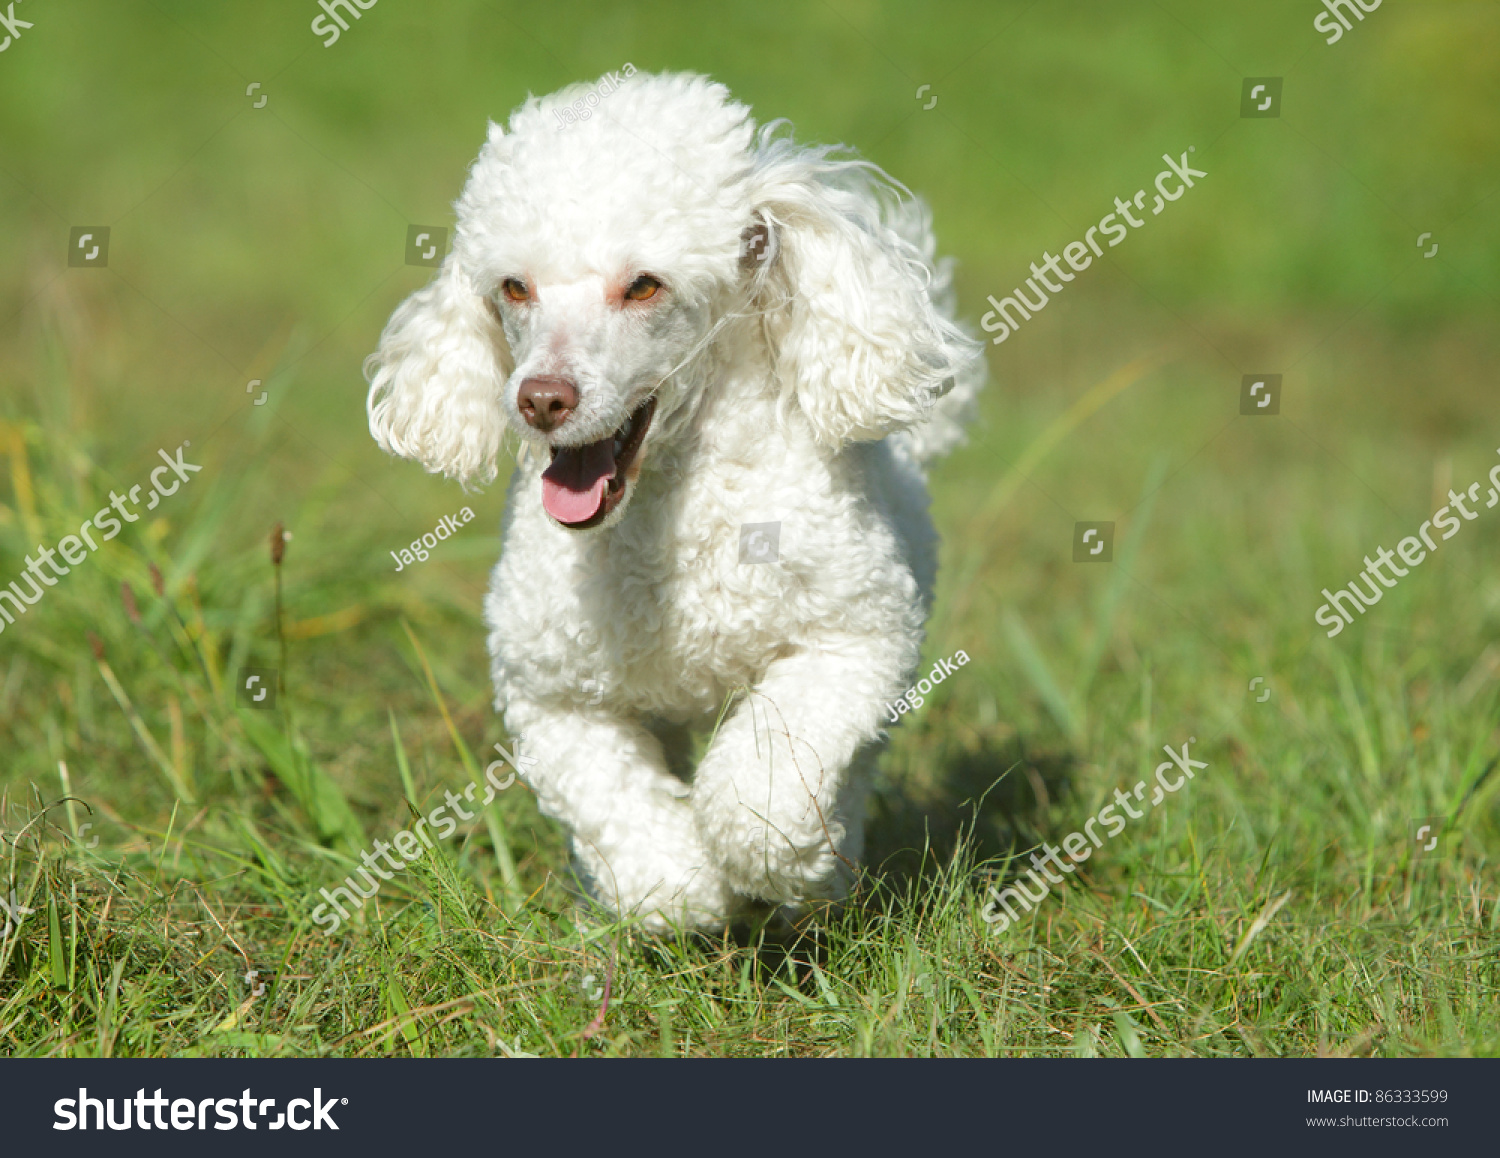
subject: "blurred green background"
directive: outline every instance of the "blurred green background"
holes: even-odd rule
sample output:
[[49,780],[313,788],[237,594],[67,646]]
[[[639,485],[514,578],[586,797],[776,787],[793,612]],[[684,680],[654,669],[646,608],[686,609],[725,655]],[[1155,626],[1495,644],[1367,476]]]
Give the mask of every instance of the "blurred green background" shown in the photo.
[[[621,67],[701,70],[722,80],[763,119],[789,117],[804,140],[848,142],[931,201],[944,250],[959,257],[962,306],[977,319],[986,292],[1005,293],[1044,249],[1058,249],[1191,145],[1209,178],[1085,275],[993,360],[996,382],[986,414],[1002,424],[1032,395],[1056,401],[1100,372],[1165,343],[1213,375],[1174,390],[1171,423],[1208,437],[1215,419],[1233,414],[1235,371],[1289,370],[1284,413],[1306,427],[1326,427],[1327,372],[1359,379],[1370,411],[1416,395],[1429,399],[1416,434],[1455,435],[1466,410],[1433,345],[1400,374],[1370,374],[1371,344],[1471,325],[1479,339],[1494,317],[1499,234],[1492,196],[1500,175],[1500,20],[1494,3],[1386,4],[1331,47],[1311,25],[1316,3],[1072,3],[563,6],[530,10],[490,3],[376,4],[329,48],[309,28],[316,3],[198,4],[30,1],[31,27],[0,58],[3,370],[7,412],[65,421],[85,448],[127,476],[167,441],[209,435],[220,470],[267,430],[272,482],[239,495],[246,527],[259,527],[332,469],[348,472],[343,518],[385,521],[403,542],[452,496],[408,467],[383,462],[362,433],[360,364],[393,305],[429,275],[401,262],[407,223],[451,224],[450,209],[490,117],[502,118],[524,97]],[[62,261],[69,226],[110,225],[109,270],[66,270]],[[1239,119],[1240,79],[1285,75],[1284,114],[1277,120]],[[52,338],[69,388],[44,375],[37,347]],[[245,410],[245,382],[271,382],[269,406]],[[1427,230],[1441,243],[1440,260],[1421,261],[1414,240]],[[1365,411],[1338,434],[1356,439]]]
[[[1206,0],[944,3],[508,4],[379,0],[329,48],[311,30],[315,0],[23,0],[28,27],[0,56],[0,579],[15,578],[36,542],[51,544],[186,439],[201,476],[96,555],[0,637],[0,786],[56,785],[57,761],[72,766],[74,790],[136,824],[165,827],[173,801],[93,671],[92,631],[175,764],[221,804],[246,790],[238,733],[183,719],[180,678],[150,660],[119,600],[122,579],[144,597],[154,561],[180,605],[198,607],[220,665],[206,684],[225,707],[224,675],[243,663],[278,666],[266,535],[279,520],[292,532],[285,569],[289,691],[301,708],[309,748],[374,832],[402,825],[386,713],[402,716],[425,784],[456,765],[399,621],[412,622],[473,749],[498,739],[477,613],[497,544],[503,486],[474,497],[380,453],[367,434],[361,368],[392,308],[432,273],[402,261],[409,224],[445,226],[486,128],[527,97],[623,68],[702,71],[722,81],[763,120],[788,117],[801,141],[848,143],[929,201],[970,322],[1027,275],[1186,150],[1208,177],[1081,275],[1002,347],[987,347],[992,377],[969,445],[933,471],[945,571],[927,653],[976,659],[898,739],[885,772],[934,814],[957,804],[942,782],[957,770],[998,776],[1010,747],[1067,754],[1085,798],[1192,734],[1214,750],[1217,776],[1198,789],[1230,878],[1271,861],[1293,875],[1319,864],[1353,890],[1377,848],[1399,861],[1408,817],[1453,812],[1497,747],[1500,513],[1485,514],[1336,641],[1313,622],[1322,586],[1338,587],[1497,461],[1500,259],[1500,3],[1387,1],[1332,46],[1313,27],[1317,0]],[[390,556],[467,503],[479,518],[422,564],[396,575]],[[1118,522],[1113,568],[1072,564],[1076,520]],[[1239,416],[1245,373],[1284,375],[1279,417]],[[517,812],[521,865],[560,866],[555,831]],[[67,268],[69,229],[109,226],[108,268]],[[1280,117],[1241,118],[1243,79],[1284,77]],[[1495,809],[1473,805],[1469,871],[1494,863]],[[1041,829],[1067,820],[1043,775],[1029,804]],[[1263,709],[1245,697],[1257,675],[1277,693]]]
[[[243,402],[244,381],[297,362],[264,411],[234,419],[289,423],[327,455],[358,447],[359,363],[393,304],[428,276],[401,263],[407,223],[444,223],[490,117],[502,118],[524,97],[621,67],[700,70],[721,80],[762,119],[789,117],[804,140],[848,142],[931,201],[944,248],[962,260],[962,303],[977,318],[986,292],[1005,292],[1031,259],[1075,236],[1191,144],[1209,179],[1085,277],[994,361],[1001,393],[1059,392],[1059,361],[1099,345],[1100,318],[1142,341],[1268,343],[1290,326],[1307,345],[1329,338],[1347,320],[1403,335],[1426,323],[1487,318],[1495,303],[1497,219],[1491,202],[1500,168],[1500,20],[1493,3],[1387,3],[1331,47],[1310,25],[1318,3],[1076,3],[724,5],[564,5],[543,9],[461,2],[420,5],[382,0],[327,49],[308,26],[321,9],[309,0],[230,4],[27,1],[31,27],[0,58],[4,230],[0,234],[7,404],[19,411],[59,405],[33,368],[38,331],[64,315],[80,327],[65,344],[79,390],[73,421],[123,466],[178,430],[213,427]],[[63,271],[68,226],[111,225],[109,272]],[[1274,121],[1238,118],[1241,77],[1285,75],[1284,114]],[[1309,414],[1315,383],[1288,383],[1288,413]],[[372,452],[349,466],[412,484],[410,470],[388,475]],[[1442,258],[1419,261],[1414,238],[1434,231]]]

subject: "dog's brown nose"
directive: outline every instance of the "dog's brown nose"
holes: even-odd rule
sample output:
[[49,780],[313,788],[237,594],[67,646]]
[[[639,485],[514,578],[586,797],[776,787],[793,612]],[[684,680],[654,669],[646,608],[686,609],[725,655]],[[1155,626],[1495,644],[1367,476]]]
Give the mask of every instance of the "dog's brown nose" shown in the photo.
[[574,383],[567,379],[555,376],[540,376],[524,379],[518,391],[518,406],[523,418],[531,427],[544,432],[549,432],[560,426],[576,408],[578,401],[578,392]]

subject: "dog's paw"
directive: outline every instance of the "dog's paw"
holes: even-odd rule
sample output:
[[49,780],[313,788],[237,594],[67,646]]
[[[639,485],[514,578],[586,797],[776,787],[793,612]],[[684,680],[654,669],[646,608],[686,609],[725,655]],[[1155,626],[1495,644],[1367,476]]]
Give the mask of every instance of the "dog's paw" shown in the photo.
[[785,737],[742,735],[727,728],[699,767],[691,798],[699,835],[713,862],[735,891],[775,904],[797,906],[844,897],[852,884],[853,868],[845,847],[859,842],[846,823],[845,768],[832,775],[805,752],[797,762]]
[[607,859],[598,849],[575,845],[575,863],[586,893],[599,915],[636,922],[645,932],[660,935],[680,930],[709,931],[723,928],[737,913],[741,903],[722,871],[714,864],[693,832],[666,831],[649,834],[612,848]]
[[731,888],[747,896],[778,905],[799,907],[814,902],[840,899],[847,894],[853,879],[853,865],[838,851],[844,828],[836,823],[770,825],[763,816],[745,806],[703,808],[699,813],[700,830],[711,857]]

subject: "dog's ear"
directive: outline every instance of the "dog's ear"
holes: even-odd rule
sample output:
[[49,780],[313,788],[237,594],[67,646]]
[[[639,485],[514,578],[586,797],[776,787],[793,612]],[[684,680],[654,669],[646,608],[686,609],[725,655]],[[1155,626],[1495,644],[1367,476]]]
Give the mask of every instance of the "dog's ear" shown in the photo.
[[450,252],[435,280],[403,301],[387,323],[377,351],[364,364],[369,387],[367,410],[372,436],[386,451],[420,461],[428,471],[457,479],[465,485],[487,483],[495,478],[497,455],[504,426],[501,392],[510,372],[510,356],[502,330],[492,310]]
[[764,216],[757,213],[741,234],[740,266],[743,273],[756,282],[763,282],[774,267],[777,247],[776,238]]
[[757,170],[757,209],[742,238],[741,265],[752,266],[752,295],[765,317],[780,387],[806,415],[819,442],[833,450],[851,441],[876,439],[920,422],[981,350],[933,301],[933,240],[926,210],[915,198],[902,202],[878,169],[862,162],[830,159],[826,150],[799,149],[782,140],[765,145]]

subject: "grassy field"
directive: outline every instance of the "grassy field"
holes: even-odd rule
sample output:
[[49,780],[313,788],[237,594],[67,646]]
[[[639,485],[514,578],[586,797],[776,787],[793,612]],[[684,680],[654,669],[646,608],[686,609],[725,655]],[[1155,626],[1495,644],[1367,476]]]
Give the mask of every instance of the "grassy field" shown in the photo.
[[[0,1055],[1497,1055],[1500,985],[1500,509],[1484,507],[1363,617],[1331,640],[1313,618],[1324,597],[1499,464],[1500,4],[1386,3],[1332,46],[1312,27],[1314,0],[906,3],[562,5],[379,2],[327,49],[309,28],[316,4],[34,0],[0,73],[0,584],[181,448],[201,472],[77,567],[0,634],[0,862]],[[392,308],[432,272],[402,262],[408,225],[452,226],[450,208],[485,129],[526,96],[624,67],[710,72],[765,118],[789,117],[802,139],[849,143],[930,200],[970,320],[1182,153],[1207,175],[989,354],[993,376],[969,444],[935,470],[932,491],[945,551],[926,664],[964,649],[972,659],[900,725],[880,769],[866,873],[851,906],[797,940],[660,941],[575,923],[562,835],[517,784],[328,938],[309,915],[358,854],[475,779],[503,733],[490,705],[479,602],[496,555],[503,485],[473,496],[379,453],[366,432],[360,365]],[[1191,739],[1196,778],[1105,845],[1024,919],[997,933],[981,919],[989,883],[1013,879],[1043,842],[1059,843]],[[390,556],[467,503],[478,517],[424,561],[397,573]],[[1073,563],[1077,521],[1115,523],[1112,563]],[[1243,78],[1284,77],[1279,117],[1240,117]],[[1279,415],[1240,414],[1243,375],[1282,374]],[[235,691],[245,666],[280,672],[276,710],[244,707]],[[108,267],[69,268],[70,230],[109,227]],[[1422,818],[1441,818],[1443,841],[1429,857],[1412,838]]]

